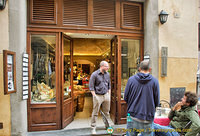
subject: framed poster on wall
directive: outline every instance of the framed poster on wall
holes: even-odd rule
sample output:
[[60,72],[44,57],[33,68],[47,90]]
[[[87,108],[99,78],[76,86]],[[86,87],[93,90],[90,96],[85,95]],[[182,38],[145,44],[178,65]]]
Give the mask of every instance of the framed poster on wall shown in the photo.
[[3,66],[4,70],[3,68],[4,72],[4,94],[6,94],[15,93],[16,91],[16,53],[11,51],[5,50],[3,50]]

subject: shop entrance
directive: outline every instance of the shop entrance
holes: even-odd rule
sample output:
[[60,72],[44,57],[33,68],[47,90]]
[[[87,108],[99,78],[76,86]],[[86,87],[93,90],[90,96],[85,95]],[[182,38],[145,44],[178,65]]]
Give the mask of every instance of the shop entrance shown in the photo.
[[[65,128],[69,123],[70,125],[66,128],[85,127],[90,127],[90,120],[92,112],[92,96],[89,90],[89,80],[91,75],[95,70],[99,69],[99,63],[103,60],[107,61],[111,68],[111,46],[113,42],[114,35],[107,35],[85,34],[71,34],[63,33],[62,54],[61,63],[62,61],[62,84],[63,82],[62,89],[63,90],[62,97],[62,128]],[[101,118],[99,118],[98,122],[103,125],[103,122]],[[112,67],[109,71],[111,75],[111,69],[114,70]]]
[[90,75],[99,68],[99,63],[103,60],[108,61],[110,66],[111,88],[111,108],[110,113],[113,123],[118,124],[126,123],[126,112],[127,106],[125,101],[123,100],[124,90],[129,77],[137,73],[137,67],[143,56],[143,37],[120,36],[100,34],[90,34],[86,33],[50,33],[28,32],[28,43],[27,51],[30,56],[29,73],[29,82],[30,86],[29,90],[28,109],[28,131],[33,131],[54,130],[68,127],[76,121],[79,123],[70,127],[74,128],[80,125],[81,118],[88,121],[84,124],[83,122],[84,127],[90,126],[90,119],[92,111],[92,98],[88,87]]

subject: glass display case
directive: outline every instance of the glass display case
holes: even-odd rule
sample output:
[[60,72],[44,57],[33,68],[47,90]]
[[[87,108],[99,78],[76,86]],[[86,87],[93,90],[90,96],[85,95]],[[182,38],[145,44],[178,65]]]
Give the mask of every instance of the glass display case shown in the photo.
[[31,103],[55,103],[56,101],[56,82],[55,61],[56,63],[55,55],[56,47],[55,49],[56,43],[56,36],[54,35],[31,35],[31,83]]

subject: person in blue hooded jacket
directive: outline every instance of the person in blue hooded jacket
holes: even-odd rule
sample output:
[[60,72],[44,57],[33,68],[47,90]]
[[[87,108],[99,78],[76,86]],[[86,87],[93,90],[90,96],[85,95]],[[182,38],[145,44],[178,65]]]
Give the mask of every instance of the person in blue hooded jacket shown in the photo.
[[160,100],[160,93],[158,80],[151,75],[150,73],[149,60],[145,60],[140,63],[139,71],[140,72],[135,75],[130,77],[127,83],[125,90],[124,99],[128,105],[127,109],[127,113],[129,113],[131,117],[132,121],[131,122],[127,122],[127,136],[137,136],[139,132],[140,133],[144,136],[151,136],[155,135],[151,131],[153,128],[153,122],[156,109],[157,106],[159,106]]

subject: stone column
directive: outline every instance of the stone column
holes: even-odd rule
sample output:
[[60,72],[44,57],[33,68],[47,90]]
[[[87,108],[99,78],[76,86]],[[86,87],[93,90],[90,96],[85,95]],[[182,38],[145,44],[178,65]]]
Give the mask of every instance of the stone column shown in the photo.
[[27,134],[27,100],[22,100],[22,54],[27,51],[26,50],[26,43],[27,35],[26,37],[27,29],[26,31],[27,23],[27,1],[25,0],[9,0],[9,40],[10,38],[9,44],[10,42],[9,50],[17,52],[16,53],[16,78],[17,92],[10,95],[11,109],[11,135],[14,136],[26,136]]
[[158,74],[159,66],[159,39],[158,41],[159,36],[158,19],[158,0],[146,0],[144,4],[144,55],[150,55],[150,65],[152,69],[152,75],[158,78],[159,72]]

